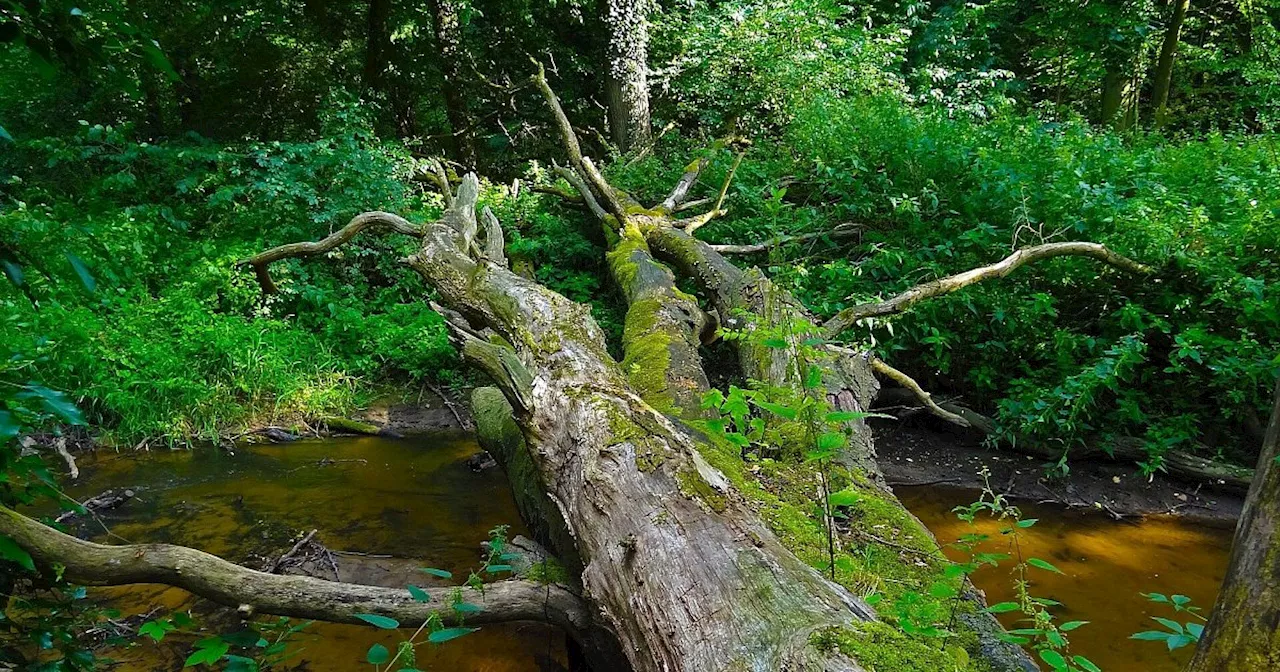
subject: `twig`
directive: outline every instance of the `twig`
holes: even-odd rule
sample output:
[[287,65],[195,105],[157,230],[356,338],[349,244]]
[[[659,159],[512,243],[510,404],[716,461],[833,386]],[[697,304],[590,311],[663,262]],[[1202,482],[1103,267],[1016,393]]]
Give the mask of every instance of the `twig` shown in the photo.
[[316,535],[318,529],[313,529],[301,539],[287,552],[271,563],[267,568],[263,570],[266,573],[273,574],[277,572],[287,560],[291,558]]

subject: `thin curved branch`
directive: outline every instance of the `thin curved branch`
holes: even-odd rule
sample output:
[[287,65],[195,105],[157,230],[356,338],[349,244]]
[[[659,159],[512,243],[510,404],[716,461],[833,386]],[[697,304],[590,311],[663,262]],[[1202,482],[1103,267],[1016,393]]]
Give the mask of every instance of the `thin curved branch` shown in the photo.
[[739,151],[736,155],[733,164],[728,172],[719,192],[714,207],[705,214],[683,221],[683,227],[687,233],[693,234],[698,228],[727,213],[723,206],[727,193],[737,169],[744,157],[746,151]]
[[425,621],[438,611],[447,620],[455,591],[460,591],[464,600],[482,607],[482,611],[467,616],[467,623],[480,624],[514,621],[540,621],[559,625],[575,637],[591,620],[582,600],[563,586],[515,580],[487,584],[483,592],[465,587],[425,588],[432,601],[420,603],[404,590],[329,581],[308,576],[276,575],[255,571],[189,547],[161,544],[108,546],[79,540],[40,523],[6,507],[0,506],[0,532],[25,549],[40,566],[65,566],[64,576],[74,583],[103,586],[151,583],[174,586],[221,604],[261,613],[342,623],[362,624],[356,614],[375,614],[389,617],[406,624]]
[[541,91],[551,110],[563,144],[569,156],[572,168],[580,174],[588,185],[592,194],[607,212],[618,218],[619,222],[626,221],[626,212],[616,195],[615,190],[604,178],[588,157],[583,154],[578,138],[557,96],[551,88],[546,78],[544,69],[541,63],[535,61],[538,70],[533,77],[533,81]]
[[580,175],[571,169],[557,164],[553,164],[555,171],[559,174],[576,189],[581,197],[582,201],[597,218],[603,220],[607,215],[606,211],[604,210],[588,188]]
[[1024,265],[1051,258],[1065,256],[1081,256],[1095,259],[1122,271],[1135,274],[1148,274],[1152,272],[1149,267],[1114,252],[1101,244],[1086,242],[1059,242],[1020,249],[997,263],[918,285],[882,302],[857,305],[839,312],[823,325],[823,329],[828,337],[834,337],[862,319],[904,312],[917,302],[952,292],[988,279],[1004,277]]
[[767,251],[775,247],[791,243],[798,243],[825,237],[840,238],[850,237],[859,235],[861,231],[861,226],[853,223],[846,223],[838,225],[834,230],[794,235],[786,235],[776,236],[764,242],[752,244],[710,244],[709,248],[721,254],[751,254]]
[[905,389],[910,391],[915,398],[920,401],[931,414],[959,426],[967,428],[971,427],[971,423],[963,416],[946,410],[937,404],[932,398],[931,394],[926,391],[912,378],[903,372],[889,365],[878,358],[872,357],[870,361],[873,371],[897,383]]
[[282,259],[312,256],[326,253],[348,242],[363,230],[376,227],[386,228],[395,233],[421,238],[423,232],[421,228],[394,214],[378,211],[373,211],[357,215],[348,224],[338,231],[317,242],[303,242],[287,244],[272,248],[258,254],[242,262],[253,268],[263,292],[269,294],[277,293],[278,289],[270,276],[269,265]]

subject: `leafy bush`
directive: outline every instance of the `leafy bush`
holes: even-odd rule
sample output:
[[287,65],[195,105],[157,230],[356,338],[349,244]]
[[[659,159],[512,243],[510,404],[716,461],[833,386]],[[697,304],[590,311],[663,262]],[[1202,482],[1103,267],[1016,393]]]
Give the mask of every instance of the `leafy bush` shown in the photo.
[[282,263],[276,273],[281,294],[263,298],[251,274],[236,262],[272,244],[320,238],[362,210],[388,209],[427,219],[438,211],[435,200],[405,186],[414,162],[403,150],[372,140],[355,105],[338,102],[328,116],[331,138],[308,143],[254,143],[223,147],[196,138],[160,145],[130,141],[128,130],[86,124],[76,137],[39,139],[22,143],[7,157],[0,212],[0,252],[10,282],[0,284],[0,304],[6,319],[0,350],[37,357],[31,375],[78,397],[94,422],[109,425],[123,438],[160,433],[184,437],[263,415],[270,417],[341,411],[368,397],[387,374],[408,382],[446,373],[456,364],[441,318],[424,306],[424,286],[395,262],[413,243],[369,236],[324,260]]

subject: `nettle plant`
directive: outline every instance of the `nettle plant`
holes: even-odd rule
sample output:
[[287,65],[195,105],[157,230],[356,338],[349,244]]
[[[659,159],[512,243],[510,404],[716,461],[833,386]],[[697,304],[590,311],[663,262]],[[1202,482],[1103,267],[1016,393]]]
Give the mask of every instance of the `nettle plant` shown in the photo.
[[[475,632],[480,628],[466,627],[465,620],[468,615],[482,611],[483,607],[464,600],[461,588],[453,590],[449,604],[419,625],[412,635],[401,640],[396,646],[394,654],[384,644],[374,643],[367,651],[366,660],[376,671],[395,670],[402,672],[414,672],[416,663],[416,648],[424,643],[434,645],[441,644]],[[519,560],[521,554],[508,550],[507,537],[509,526],[501,525],[490,530],[488,550],[479,569],[471,572],[464,584],[483,594],[485,585],[483,575],[494,575],[515,572],[515,567],[510,563]],[[374,614],[357,614],[358,618],[377,628],[385,630],[397,630],[402,626],[396,619]],[[432,599],[420,586],[408,585],[407,590],[415,601],[426,603]],[[430,567],[420,569],[423,573],[443,579],[453,579],[453,574],[446,570]]]
[[[1001,523],[998,537],[974,532],[963,536],[952,545],[969,554],[969,561],[957,563],[948,569],[948,574],[966,577],[984,566],[996,566],[1003,561],[1013,559],[1012,574],[1016,600],[989,605],[987,612],[994,614],[1019,612],[1023,615],[1018,621],[1024,625],[1001,634],[1002,640],[1033,650],[1054,672],[1100,672],[1100,668],[1085,656],[1070,654],[1067,633],[1089,623],[1085,621],[1071,621],[1058,624],[1051,608],[1062,605],[1058,601],[1031,595],[1031,569],[1062,574],[1061,570],[1051,563],[1040,558],[1024,556],[1021,546],[1021,534],[1039,521],[1034,518],[1024,518],[1019,508],[1011,504],[1005,495],[996,493],[990,485],[988,470],[984,468],[980,474],[984,481],[984,488],[978,500],[968,505],[957,507],[954,511],[960,519],[972,525],[981,516],[985,515]],[[1009,553],[978,552],[979,547],[994,539],[1005,539]]]
[[1174,616],[1182,615],[1187,619],[1183,621],[1156,616],[1150,617],[1166,629],[1162,630],[1151,630],[1134,633],[1130,638],[1135,640],[1164,642],[1170,652],[1186,646],[1198,643],[1201,637],[1208,619],[1200,613],[1202,608],[1193,605],[1190,597],[1178,594],[1169,595],[1154,593],[1139,593],[1153,603],[1170,605],[1174,610]]
[[835,520],[842,516],[838,507],[852,505],[855,494],[850,491],[833,492],[832,469],[836,458],[848,444],[848,423],[862,418],[890,416],[865,412],[835,410],[824,394],[822,362],[828,355],[819,348],[828,342],[820,336],[820,328],[801,318],[772,328],[763,328],[748,314],[743,322],[752,326],[738,330],[720,330],[724,340],[746,341],[750,346],[789,351],[791,361],[795,363],[795,378],[803,382],[798,393],[793,388],[772,388],[757,384],[750,390],[730,385],[728,395],[714,388],[704,395],[702,409],[716,412],[718,417],[707,420],[705,424],[712,433],[738,447],[745,459],[798,459],[816,465],[823,496],[820,511],[827,546],[827,569],[833,581],[837,569]]

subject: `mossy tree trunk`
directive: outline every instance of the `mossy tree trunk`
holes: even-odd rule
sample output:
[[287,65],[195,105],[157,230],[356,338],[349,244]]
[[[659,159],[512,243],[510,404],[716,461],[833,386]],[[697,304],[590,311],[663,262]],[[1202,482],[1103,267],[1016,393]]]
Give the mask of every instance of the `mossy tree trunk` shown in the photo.
[[1280,384],[1277,385],[1275,404],[1253,483],[1237,526],[1227,575],[1188,672],[1251,672],[1280,669],[1280,463]]

